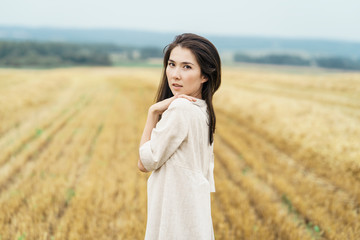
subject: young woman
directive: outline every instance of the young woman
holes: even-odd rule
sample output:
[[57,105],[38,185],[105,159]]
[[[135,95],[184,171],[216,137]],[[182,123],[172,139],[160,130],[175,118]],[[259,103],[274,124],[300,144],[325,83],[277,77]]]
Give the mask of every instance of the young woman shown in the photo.
[[221,63],[219,55],[214,45],[206,38],[193,34],[186,33],[176,37],[174,41],[165,48],[164,61],[164,69],[157,95],[157,102],[148,109],[148,116],[140,144],[138,167],[143,172],[153,171],[147,182],[148,194],[148,212],[145,239],[152,240],[187,239],[205,240],[214,239],[213,224],[212,225],[210,192],[215,192],[215,187],[213,173],[214,166],[213,141],[216,120],[212,102],[213,95],[220,85],[221,81]]

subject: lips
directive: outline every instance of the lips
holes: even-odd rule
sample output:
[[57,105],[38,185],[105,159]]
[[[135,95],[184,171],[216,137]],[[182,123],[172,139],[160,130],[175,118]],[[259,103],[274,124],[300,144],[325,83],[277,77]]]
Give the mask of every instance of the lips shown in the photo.
[[172,85],[175,87],[182,87],[182,85],[174,83]]

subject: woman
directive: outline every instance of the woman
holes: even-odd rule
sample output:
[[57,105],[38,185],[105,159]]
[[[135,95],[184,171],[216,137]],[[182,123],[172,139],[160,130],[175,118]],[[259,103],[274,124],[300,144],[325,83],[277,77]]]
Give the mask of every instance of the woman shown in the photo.
[[165,240],[172,239],[214,239],[213,227],[211,215],[211,207],[210,192],[215,192],[213,172],[214,165],[213,144],[213,137],[216,119],[212,103],[213,95],[220,85],[221,81],[221,63],[219,55],[215,47],[209,40],[194,34],[183,34],[176,37],[174,41],[165,48],[163,76],[157,94],[157,103],[149,107],[148,116],[140,144],[138,167],[143,172],[153,171],[148,180],[148,207],[147,224],[145,238],[150,240],[155,239]]

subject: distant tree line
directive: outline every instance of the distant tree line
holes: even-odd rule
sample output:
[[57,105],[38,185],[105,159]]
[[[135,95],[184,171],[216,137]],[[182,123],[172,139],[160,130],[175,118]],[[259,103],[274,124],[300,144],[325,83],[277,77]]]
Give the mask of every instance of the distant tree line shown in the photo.
[[34,42],[30,41],[24,42],[18,42],[0,41],[0,66],[11,67],[48,67],[71,66],[109,66],[114,64],[113,60],[110,56],[115,54],[123,56],[123,61],[145,60],[151,58],[162,58],[162,53],[161,49],[151,47],[137,48],[120,46],[112,44],[89,44],[67,43],[43,42]]
[[335,57],[337,56],[329,57],[319,57],[307,59],[296,55],[284,54],[270,54],[262,56],[252,56],[247,54],[241,53],[236,53],[234,56],[234,62],[244,62],[266,64],[288,65],[301,66],[316,66],[325,68],[329,68],[351,70],[360,70],[360,58],[356,59],[352,59],[343,57]]
[[[91,44],[48,42],[20,41],[0,41],[0,67],[52,67],[75,66],[106,66],[117,65],[125,63],[144,62],[152,58],[162,58],[163,54],[162,49],[155,47],[139,47],[121,46],[113,44]],[[291,65],[300,66],[316,66],[326,68],[330,68],[352,70],[360,70],[360,58],[356,59],[352,59],[343,57],[321,57],[305,58],[297,55],[285,54],[271,54],[260,56],[254,56],[243,53],[236,53],[234,56],[234,62],[244,62],[266,64]]]
[[144,47],[140,49],[140,58],[146,60],[144,59],[155,58],[162,58],[163,56],[162,50],[160,48],[154,47]]

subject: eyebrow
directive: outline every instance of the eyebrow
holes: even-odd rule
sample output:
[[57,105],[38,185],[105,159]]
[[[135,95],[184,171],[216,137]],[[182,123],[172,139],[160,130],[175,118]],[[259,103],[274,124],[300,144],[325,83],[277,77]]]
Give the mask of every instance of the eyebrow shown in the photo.
[[[181,62],[181,64],[187,64],[196,65],[190,62]],[[167,61],[174,62],[176,62],[174,60],[170,59]]]

